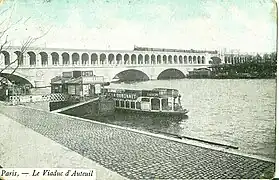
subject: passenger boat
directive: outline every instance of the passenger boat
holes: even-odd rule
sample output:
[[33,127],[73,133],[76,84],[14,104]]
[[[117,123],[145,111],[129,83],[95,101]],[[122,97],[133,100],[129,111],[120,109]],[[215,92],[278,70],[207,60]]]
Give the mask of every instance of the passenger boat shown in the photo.
[[189,111],[181,106],[181,96],[176,89],[157,88],[150,90],[140,90],[118,89],[104,88],[103,91],[104,94],[112,98],[115,102],[115,106],[116,110],[128,111],[132,112],[143,113],[150,113],[155,115],[172,116],[179,116],[184,117]]

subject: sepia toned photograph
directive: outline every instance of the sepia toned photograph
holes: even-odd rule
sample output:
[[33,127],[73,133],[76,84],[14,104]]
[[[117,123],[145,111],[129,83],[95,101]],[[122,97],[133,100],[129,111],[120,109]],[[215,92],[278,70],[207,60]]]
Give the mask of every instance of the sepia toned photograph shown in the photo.
[[0,180],[23,179],[88,179],[92,180],[183,179],[270,179],[275,177],[277,49],[277,40],[278,6],[276,0],[0,0]]

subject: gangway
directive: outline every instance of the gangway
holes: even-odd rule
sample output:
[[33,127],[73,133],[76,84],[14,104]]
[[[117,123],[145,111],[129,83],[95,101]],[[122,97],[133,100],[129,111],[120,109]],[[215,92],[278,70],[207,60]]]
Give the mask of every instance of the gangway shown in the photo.
[[96,98],[95,98],[85,101],[75,104],[65,107],[52,111],[50,112],[54,113],[58,113],[71,109],[81,106],[88,103],[94,102],[99,100],[99,97],[98,97]]

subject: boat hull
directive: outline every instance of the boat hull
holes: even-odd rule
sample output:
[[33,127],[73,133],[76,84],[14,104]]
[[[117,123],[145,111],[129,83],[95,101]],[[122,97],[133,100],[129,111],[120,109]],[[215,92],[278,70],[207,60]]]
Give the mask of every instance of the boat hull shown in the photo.
[[177,111],[173,112],[167,111],[150,111],[152,110],[148,111],[132,109],[116,108],[115,111],[122,112],[131,113],[142,114],[154,116],[168,116],[175,117],[179,117],[183,118],[188,116],[187,115],[188,111]]

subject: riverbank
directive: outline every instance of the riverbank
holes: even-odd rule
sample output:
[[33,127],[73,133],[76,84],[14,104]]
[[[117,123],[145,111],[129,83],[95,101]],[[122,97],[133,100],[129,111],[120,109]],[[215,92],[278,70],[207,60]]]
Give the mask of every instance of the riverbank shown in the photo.
[[[147,179],[162,178],[169,179],[210,178],[208,179],[219,178],[225,179],[234,178],[261,178],[266,170],[274,167],[274,163],[270,161],[228,152],[224,149],[220,150],[194,145],[188,144],[182,141],[174,140],[158,135],[154,135],[150,133],[137,132],[137,131],[87,120],[49,112],[28,108],[21,106],[6,106],[1,104],[0,113],[4,114],[19,123],[66,147],[95,162],[125,177],[133,179]],[[29,145],[33,145],[33,149],[38,144],[37,141],[30,141]],[[272,173],[270,175],[265,178],[272,177]],[[13,130],[13,134],[17,134]]]
[[113,179],[121,180],[125,178],[110,170],[85,157],[62,145],[32,130],[19,123],[8,117],[0,113],[0,117],[1,121],[0,126],[1,130],[0,147],[0,165],[5,168],[44,168],[48,167],[55,168],[78,168],[95,169],[97,173],[97,179],[101,180],[106,179],[115,180]]
[[220,79],[275,79],[276,77],[277,67],[277,63],[268,61],[264,62],[258,62],[253,61],[249,62],[240,63],[232,64],[216,64],[209,66],[211,67],[205,68],[196,69],[194,70],[189,72],[188,78],[199,78]]

